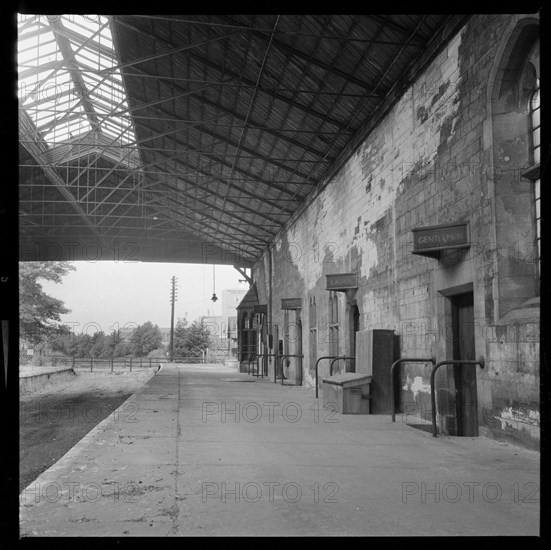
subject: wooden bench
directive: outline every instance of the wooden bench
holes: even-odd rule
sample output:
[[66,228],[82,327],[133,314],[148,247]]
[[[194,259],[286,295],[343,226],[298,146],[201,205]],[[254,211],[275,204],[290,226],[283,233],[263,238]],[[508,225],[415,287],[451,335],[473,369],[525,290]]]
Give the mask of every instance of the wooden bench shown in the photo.
[[372,376],[361,373],[342,373],[327,377],[322,379],[324,406],[342,414],[370,414],[371,384]]

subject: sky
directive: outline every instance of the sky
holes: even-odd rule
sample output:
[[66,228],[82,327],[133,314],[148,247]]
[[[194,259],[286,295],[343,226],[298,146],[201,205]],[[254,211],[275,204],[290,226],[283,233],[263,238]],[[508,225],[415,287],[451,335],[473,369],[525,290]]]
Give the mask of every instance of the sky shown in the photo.
[[211,301],[213,290],[213,265],[140,262],[115,262],[111,261],[85,262],[72,262],[76,269],[63,277],[62,282],[58,284],[48,281],[40,280],[44,290],[49,295],[62,300],[71,313],[62,316],[62,322],[71,326],[73,331],[91,333],[101,330],[107,334],[114,330],[149,321],[161,327],[170,327],[171,313],[170,295],[172,275],[177,277],[177,300],[175,304],[175,324],[179,318],[187,318],[190,322],[202,315],[220,315],[222,289],[248,289],[248,285],[238,280],[244,278],[231,266],[216,265],[215,270],[215,290],[219,300],[215,303]]

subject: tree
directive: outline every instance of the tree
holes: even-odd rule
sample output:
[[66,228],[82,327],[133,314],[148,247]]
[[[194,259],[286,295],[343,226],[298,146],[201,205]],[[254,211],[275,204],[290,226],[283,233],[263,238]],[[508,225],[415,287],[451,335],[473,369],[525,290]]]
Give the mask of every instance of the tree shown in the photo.
[[19,262],[19,303],[20,335],[35,346],[47,339],[57,337],[63,329],[61,323],[61,315],[70,313],[69,309],[65,307],[63,301],[50,296],[44,292],[39,280],[42,279],[60,283],[64,275],[76,268],[68,262],[54,261],[50,262]]
[[73,335],[69,342],[68,350],[68,354],[75,357],[82,358],[86,357],[90,357],[90,352],[92,345],[92,337],[87,334],[82,333]]
[[122,336],[120,330],[114,330],[110,335],[106,337],[105,344],[103,350],[102,357],[108,358],[117,357],[123,357],[131,354],[131,350],[129,344]]
[[158,325],[154,325],[149,321],[141,325],[140,325],[134,330],[130,339],[130,349],[133,355],[137,357],[143,357],[148,355],[152,351],[160,347],[162,342],[162,335]]
[[107,338],[103,331],[98,331],[93,334],[91,339],[92,343],[90,350],[90,356],[98,358],[100,357],[104,357],[104,349],[107,343]]
[[122,339],[119,330],[113,330],[113,332],[105,338],[104,346],[103,347],[101,357],[108,358],[117,357],[125,354],[117,353],[117,346],[120,350],[120,346]]
[[192,356],[197,356],[199,350],[205,350],[210,344],[210,332],[203,322],[196,320],[189,326],[187,319],[179,319],[174,331],[174,351],[175,357]]
[[115,357],[121,357],[129,354],[128,345],[122,338],[119,331],[113,331],[110,335],[106,335],[101,331],[90,335],[82,333],[78,334],[73,333],[68,331],[56,337],[50,343],[53,352],[61,352],[66,355],[80,358],[87,357],[104,358],[109,359]]

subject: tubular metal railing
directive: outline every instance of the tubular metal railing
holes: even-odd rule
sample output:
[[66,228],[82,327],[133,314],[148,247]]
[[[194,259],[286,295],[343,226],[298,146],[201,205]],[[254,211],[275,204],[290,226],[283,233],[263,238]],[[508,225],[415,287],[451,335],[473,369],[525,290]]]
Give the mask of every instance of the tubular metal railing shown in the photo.
[[[268,357],[277,357],[277,354],[252,354],[249,360],[249,364],[252,357],[256,356],[256,363],[257,367],[256,370],[256,375],[254,369],[253,370],[252,375],[258,377],[264,378],[265,372],[267,376],[267,370],[265,366]],[[262,369],[260,366],[260,361],[258,360],[262,360]]]
[[355,357],[341,356],[339,356],[334,358],[330,365],[330,369],[329,372],[331,377],[332,375],[332,371],[334,363],[341,360],[354,360],[355,362]]
[[[284,385],[283,368],[283,360],[292,357],[301,358],[301,361],[304,356],[303,355],[293,354],[285,354],[279,356],[280,360],[281,360],[282,370],[281,384]],[[300,363],[300,384],[288,384],[286,385],[302,386],[302,360]]]
[[[274,360],[274,383],[277,383],[277,379],[278,361],[280,359],[283,357],[283,354],[274,354],[275,359]],[[283,369],[283,365],[281,362],[281,376],[282,382],[284,378]]]
[[321,360],[338,358],[340,356],[324,356],[317,359],[315,366],[315,376],[316,394],[316,398],[318,398],[318,369],[319,363]]
[[[247,372],[250,376],[251,372],[251,362],[253,358],[256,358],[260,355],[256,353],[254,353],[250,355],[248,361],[248,370]],[[258,361],[258,359],[257,359],[257,363]],[[253,372],[254,374],[254,371]]]

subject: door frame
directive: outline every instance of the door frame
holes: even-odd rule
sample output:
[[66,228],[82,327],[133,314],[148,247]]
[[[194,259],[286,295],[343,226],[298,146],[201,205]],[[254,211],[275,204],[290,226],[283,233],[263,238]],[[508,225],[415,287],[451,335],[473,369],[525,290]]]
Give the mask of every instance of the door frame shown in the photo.
[[[456,391],[455,410],[458,436],[478,436],[478,413],[476,371],[476,365],[453,366],[454,382]],[[474,294],[470,292],[450,297],[451,303],[452,331],[452,355],[454,359],[476,360],[476,348],[474,324]],[[470,353],[466,353],[465,348],[461,348],[462,338],[465,334],[465,329],[461,332],[460,321],[460,309],[470,307],[471,313],[467,322],[470,326],[467,330],[467,336],[473,340],[469,345]]]

